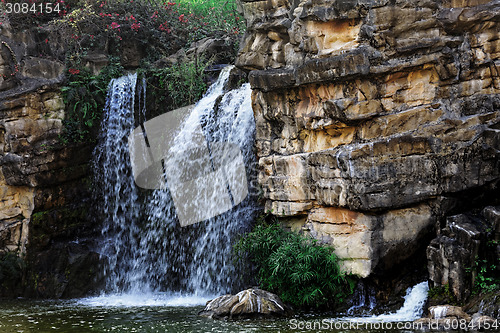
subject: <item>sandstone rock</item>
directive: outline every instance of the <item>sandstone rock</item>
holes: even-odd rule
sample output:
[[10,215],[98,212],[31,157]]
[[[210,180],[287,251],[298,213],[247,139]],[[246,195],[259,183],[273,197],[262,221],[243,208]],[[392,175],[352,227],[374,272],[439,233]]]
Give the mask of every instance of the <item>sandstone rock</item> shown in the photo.
[[[341,208],[323,207],[311,209],[301,230],[309,234],[322,242],[333,246],[339,258],[348,259],[340,262],[341,267],[348,273],[357,275],[361,277],[368,277],[375,268],[387,269],[396,263],[406,260],[418,249],[425,236],[434,225],[435,221],[431,208],[427,205],[419,206],[405,209],[395,210],[380,214],[366,214]],[[413,251],[408,249],[413,247]]]
[[155,63],[155,67],[163,67],[172,65],[182,61],[200,59],[204,61],[212,60],[214,64],[226,64],[232,61],[234,50],[234,41],[228,36],[225,37],[215,38],[208,37],[192,43],[188,49],[186,50],[182,48],[174,54],[159,60]]
[[[253,90],[252,100],[256,123],[256,145],[260,171],[258,179],[263,189],[266,207],[278,216],[303,218],[302,230],[336,247],[339,257],[346,259],[346,270],[364,277],[390,269],[407,258],[421,246],[434,236],[434,223],[447,214],[451,206],[441,205],[440,198],[457,197],[474,189],[485,192],[491,191],[500,180],[500,76],[494,67],[500,65],[498,1],[445,1],[442,6],[435,2],[415,0],[391,2],[386,0],[322,1],[260,1],[242,0],[241,4],[248,26],[236,64],[250,71],[249,80]],[[332,211],[344,209],[358,215],[349,222],[336,218],[333,223],[327,214],[318,214],[319,210]],[[478,199],[471,206],[483,207],[489,204]],[[488,195],[494,205],[496,192]]]
[[266,291],[256,288],[252,288],[240,292],[235,295],[224,295],[207,302],[206,307],[198,315],[215,319],[225,317],[236,318],[260,316],[283,316],[290,313],[290,309],[285,305],[283,303],[278,296]]
[[[23,282],[15,281],[10,291],[0,287],[0,296],[73,297],[81,297],[97,284],[92,283],[100,258],[83,240],[79,245],[70,245],[70,240],[88,238],[92,231],[91,215],[85,207],[89,205],[90,191],[87,178],[89,173],[88,163],[93,149],[92,145],[63,145],[59,137],[62,132],[65,107],[60,84],[64,77],[65,66],[57,59],[64,59],[64,44],[56,38],[50,38],[50,46],[35,41],[44,39],[52,32],[37,30],[12,31],[6,19],[1,29],[2,45],[0,52],[0,74],[16,74],[5,80],[0,80],[0,253],[12,252],[22,257],[27,265],[24,273],[27,278]],[[100,66],[95,58],[96,70]],[[20,70],[14,73],[15,65]],[[42,33],[43,39],[35,34]]]
[[463,311],[462,307],[447,305],[440,305],[438,306],[433,306],[429,308],[429,317],[416,320],[414,323],[418,327],[425,330],[452,330],[457,327],[465,327],[469,330],[483,330],[496,329],[497,321],[493,318],[476,312],[472,317]]
[[25,58],[22,64],[22,70],[21,74],[26,77],[31,78],[36,78],[55,79],[62,75],[64,71],[65,67],[63,63],[56,61],[48,60],[43,58],[29,57],[30,58]]

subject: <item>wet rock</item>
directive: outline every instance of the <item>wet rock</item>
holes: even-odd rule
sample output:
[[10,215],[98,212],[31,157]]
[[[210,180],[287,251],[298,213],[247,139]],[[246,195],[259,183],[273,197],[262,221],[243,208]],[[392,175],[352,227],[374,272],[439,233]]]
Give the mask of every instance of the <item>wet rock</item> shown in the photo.
[[500,290],[495,290],[497,291],[483,292],[475,295],[468,300],[464,308],[468,313],[480,313],[491,317],[500,319]]
[[492,328],[498,328],[498,319],[495,319],[489,316],[483,315],[479,313],[475,313],[472,317],[472,319],[470,325],[472,329],[480,330],[482,329],[486,329],[487,327]]
[[[22,31],[11,29],[6,18],[0,30],[0,73],[9,77],[0,82],[0,257],[7,251],[20,257],[24,263],[23,279],[4,283],[14,286],[5,293],[4,288],[0,288],[0,296],[77,297],[87,294],[95,285],[92,281],[100,261],[99,256],[91,250],[87,240],[95,236],[92,216],[87,209],[90,205],[89,164],[94,144],[63,144],[60,137],[63,131],[63,120],[65,116],[65,107],[61,86],[64,78],[65,66],[59,59],[64,59],[65,45],[56,38],[49,38],[51,43],[36,43],[36,40],[45,40],[51,32],[43,29],[26,30]],[[68,245],[78,237],[79,244]],[[95,60],[97,68],[98,56]]]
[[206,306],[198,315],[215,319],[224,317],[235,318],[263,316],[265,317],[289,315],[290,309],[284,304],[278,296],[267,291],[256,288],[252,288],[240,292],[235,295],[224,295],[207,302]]
[[477,313],[475,313],[472,317],[463,311],[461,307],[448,305],[440,305],[438,306],[433,306],[429,308],[430,313],[429,317],[416,320],[414,323],[416,327],[425,331],[432,330],[439,330],[444,331],[461,329],[464,330],[477,330],[481,331],[486,330],[486,331],[491,329],[496,330],[498,326],[498,320],[488,316]]
[[486,207],[482,212],[481,217],[462,214],[453,216],[447,218],[445,227],[440,231],[440,235],[432,241],[427,250],[429,276],[432,287],[449,285],[450,291],[458,301],[465,301],[471,294],[474,285],[476,272],[472,269],[479,255],[485,257],[491,255],[498,258],[497,249],[493,249],[494,253],[486,246],[489,240],[495,240],[497,236],[498,224],[497,216],[499,211],[499,207]]

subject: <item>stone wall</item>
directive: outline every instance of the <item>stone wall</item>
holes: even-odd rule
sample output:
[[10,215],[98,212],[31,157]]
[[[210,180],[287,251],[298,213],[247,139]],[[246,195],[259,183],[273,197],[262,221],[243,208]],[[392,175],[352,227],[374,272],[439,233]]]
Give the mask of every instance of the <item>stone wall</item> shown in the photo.
[[237,62],[238,66],[251,71],[249,76],[253,91],[252,101],[257,125],[256,142],[260,168],[259,181],[263,188],[267,209],[284,218],[293,228],[302,230],[334,246],[348,272],[364,277],[393,268],[427,245],[446,214],[464,206],[484,205],[498,198],[498,182],[500,178],[500,1],[474,0],[348,0],[294,1],[282,0],[261,1],[241,0],[241,5],[248,27]]
[[[88,265],[87,270],[93,269],[90,261],[97,262],[98,256],[82,243],[74,243],[78,238],[83,239],[93,230],[86,207],[90,204],[89,162],[93,147],[88,144],[66,144],[61,139],[65,107],[61,90],[64,78],[64,44],[46,46],[44,33],[33,30],[18,31],[10,28],[8,20],[4,19],[0,27],[0,245],[0,253],[15,252],[27,263],[26,273],[14,284],[19,290],[5,290],[0,287],[0,294],[51,297],[78,296],[89,288],[92,275],[82,271],[84,261]],[[77,286],[77,279],[84,279],[85,283]],[[82,276],[76,277],[76,272]]]

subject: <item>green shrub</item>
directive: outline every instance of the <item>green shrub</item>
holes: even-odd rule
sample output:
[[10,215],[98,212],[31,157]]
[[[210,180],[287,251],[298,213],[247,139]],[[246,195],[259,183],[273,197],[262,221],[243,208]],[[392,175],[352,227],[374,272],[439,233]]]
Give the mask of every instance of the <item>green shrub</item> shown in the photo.
[[0,255],[0,275],[1,287],[6,289],[12,291],[14,287],[19,285],[22,279],[22,274],[25,267],[24,261],[20,258],[16,252],[6,252]]
[[497,268],[500,263],[500,258],[492,259],[476,258],[475,264],[473,268],[476,272],[475,284],[474,286],[475,292],[489,292],[500,289],[500,276],[498,276],[498,272]]
[[204,71],[212,63],[203,59],[195,59],[184,62],[180,62],[169,67],[158,69],[149,69],[145,74],[148,84],[147,90],[149,95],[153,98],[150,105],[152,109],[160,111],[160,113],[196,103],[203,95],[208,87],[204,79],[205,77]]
[[339,268],[338,259],[331,247],[320,245],[316,240],[298,233],[286,230],[277,224],[259,224],[249,233],[240,239],[234,248],[238,259],[243,261],[246,255],[258,270],[257,277],[261,287],[277,294],[286,302],[299,307],[307,307],[334,306],[342,302],[346,296],[352,293],[353,287],[353,280],[345,275]]

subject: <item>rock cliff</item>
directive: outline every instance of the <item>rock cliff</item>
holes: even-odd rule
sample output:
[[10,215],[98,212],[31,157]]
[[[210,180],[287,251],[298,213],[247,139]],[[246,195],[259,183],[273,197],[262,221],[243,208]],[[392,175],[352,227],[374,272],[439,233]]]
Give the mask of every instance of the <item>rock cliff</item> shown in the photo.
[[48,45],[43,40],[48,32],[38,32],[34,30],[17,30],[10,27],[8,20],[3,20],[0,26],[0,236],[0,252],[15,252],[29,263],[25,276],[16,281],[16,290],[0,290],[0,294],[40,296],[45,297],[78,296],[89,288],[93,276],[92,269],[99,258],[84,245],[73,241],[84,238],[92,229],[87,212],[90,198],[89,173],[89,163],[93,147],[87,144],[65,144],[60,140],[65,112],[65,107],[61,90],[64,77],[64,43]]
[[500,1],[474,0],[319,0],[277,0],[263,1],[241,0],[240,6],[247,21],[248,28],[237,62],[237,66],[251,71],[249,77],[253,92],[252,99],[257,128],[256,141],[259,164],[259,182],[263,189],[267,210],[281,217],[293,228],[302,230],[335,247],[348,272],[365,277],[392,269],[426,247],[450,213],[483,206],[498,200],[500,169]]

